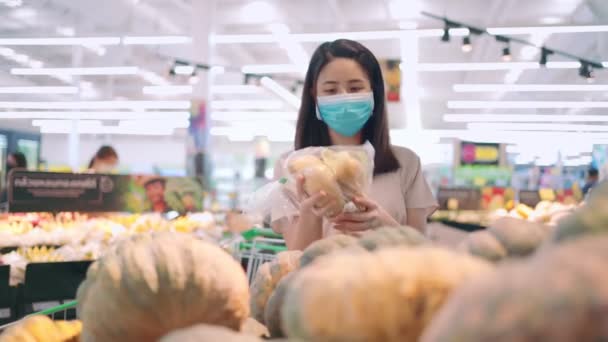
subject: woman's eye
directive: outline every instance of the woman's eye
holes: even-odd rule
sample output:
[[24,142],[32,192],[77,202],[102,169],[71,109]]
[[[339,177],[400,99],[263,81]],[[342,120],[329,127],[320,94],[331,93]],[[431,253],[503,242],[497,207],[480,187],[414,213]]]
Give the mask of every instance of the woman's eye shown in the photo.
[[351,93],[359,92],[364,88],[360,87],[351,87],[350,90]]
[[326,94],[334,94],[336,93],[336,89],[325,89],[324,92]]

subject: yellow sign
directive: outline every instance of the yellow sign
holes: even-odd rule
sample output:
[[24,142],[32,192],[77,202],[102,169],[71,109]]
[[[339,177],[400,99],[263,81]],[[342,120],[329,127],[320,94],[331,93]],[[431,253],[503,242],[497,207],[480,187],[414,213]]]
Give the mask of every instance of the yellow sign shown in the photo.
[[499,157],[499,152],[497,148],[493,146],[485,146],[481,145],[481,146],[477,145],[475,151],[475,157],[476,161],[481,162],[486,162],[497,161]]

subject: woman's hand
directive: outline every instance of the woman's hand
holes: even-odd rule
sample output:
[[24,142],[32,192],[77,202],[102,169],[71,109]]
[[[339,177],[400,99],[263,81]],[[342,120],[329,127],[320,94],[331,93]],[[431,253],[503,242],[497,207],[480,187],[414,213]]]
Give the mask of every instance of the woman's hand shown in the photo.
[[398,226],[400,225],[396,220],[374,201],[364,196],[359,196],[352,199],[354,203],[360,211],[351,213],[343,213],[333,218],[334,228],[346,233],[355,233],[384,226]]
[[299,175],[296,179],[297,194],[300,205],[300,215],[309,215],[311,214],[319,218],[326,217],[333,217],[339,213],[332,212],[333,208],[332,204],[328,198],[326,193],[322,191],[318,193],[309,196],[304,190],[305,176]]

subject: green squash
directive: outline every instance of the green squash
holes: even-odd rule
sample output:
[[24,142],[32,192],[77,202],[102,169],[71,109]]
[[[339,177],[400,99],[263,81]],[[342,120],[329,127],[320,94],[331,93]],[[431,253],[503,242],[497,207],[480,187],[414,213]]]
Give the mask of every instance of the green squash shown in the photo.
[[264,340],[253,336],[238,333],[223,327],[202,324],[174,331],[161,338],[158,342],[198,342],[205,341],[238,342],[261,342]]
[[300,268],[306,267],[310,264],[317,258],[324,255],[329,254],[347,247],[355,246],[358,240],[354,237],[342,234],[336,234],[314,242],[304,250],[300,259]]
[[579,209],[575,214],[565,218],[559,222],[549,241],[556,243],[581,237],[587,235],[591,235],[608,234],[608,182],[605,182],[593,189],[589,199],[586,204]]
[[500,243],[496,237],[486,230],[470,233],[458,248],[471,254],[492,262],[497,262],[507,257],[507,251],[504,246]]
[[363,234],[358,243],[364,248],[370,251],[376,250],[380,248],[398,246],[415,246],[430,242],[424,235],[417,230],[413,228],[405,226],[400,227],[384,227],[368,231]]
[[608,268],[608,236],[579,239],[560,245],[536,255],[530,259],[503,265],[494,275],[477,279],[457,290],[439,312],[423,335],[421,342],[459,342],[478,341],[509,342],[513,341],[524,342],[546,341],[559,342],[582,341],[608,341]]
[[292,272],[283,278],[278,284],[268,301],[266,306],[264,318],[265,324],[272,338],[281,338],[286,336],[283,330],[281,315],[281,309],[283,305],[287,291],[291,284],[297,272]]

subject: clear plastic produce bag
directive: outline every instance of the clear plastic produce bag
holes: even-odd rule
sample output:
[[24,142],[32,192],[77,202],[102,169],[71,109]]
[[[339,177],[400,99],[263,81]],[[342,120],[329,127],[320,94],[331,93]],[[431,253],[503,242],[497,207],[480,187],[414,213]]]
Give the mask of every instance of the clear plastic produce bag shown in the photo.
[[374,162],[374,150],[371,143],[367,142],[362,145],[350,146],[311,147],[295,151],[290,154],[282,161],[280,173],[282,178],[266,185],[258,190],[252,195],[244,211],[259,221],[269,218],[271,222],[297,215],[299,208],[299,202],[297,194],[297,178],[300,174],[305,177],[304,189],[308,196],[322,191],[326,193],[325,202],[319,205],[333,207],[333,215],[346,211],[357,211],[356,207],[352,202],[352,198],[359,194],[364,194],[368,192],[373,178]]

